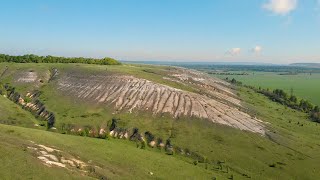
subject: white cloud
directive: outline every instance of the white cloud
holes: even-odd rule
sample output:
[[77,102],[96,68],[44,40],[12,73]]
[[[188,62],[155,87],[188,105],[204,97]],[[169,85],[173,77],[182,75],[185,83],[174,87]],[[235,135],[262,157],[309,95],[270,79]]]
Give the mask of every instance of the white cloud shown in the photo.
[[273,12],[275,14],[282,15],[286,15],[290,13],[292,11],[296,9],[298,2],[298,0],[268,0],[268,2],[264,4],[263,3],[263,8]]
[[263,52],[262,51],[262,47],[257,45],[257,47],[256,45],[253,49],[252,47],[252,52],[257,53]]
[[241,53],[241,48],[233,48],[226,53],[232,55],[237,55]]

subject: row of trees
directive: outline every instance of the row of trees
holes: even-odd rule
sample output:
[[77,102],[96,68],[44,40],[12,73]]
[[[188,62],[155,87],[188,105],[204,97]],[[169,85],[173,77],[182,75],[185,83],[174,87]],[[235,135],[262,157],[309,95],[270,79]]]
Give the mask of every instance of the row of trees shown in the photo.
[[239,71],[239,73],[235,72],[234,73],[226,72],[214,72],[208,71],[210,72],[206,72],[209,74],[218,75],[249,75],[249,73],[243,72],[240,73]]
[[121,64],[120,62],[112,58],[107,57],[100,59],[89,58],[79,57],[66,57],[46,56],[39,56],[31,54],[19,56],[13,56],[2,54],[0,54],[0,63],[2,62],[6,62],[25,63],[77,63],[90,64],[109,65],[117,65]]
[[145,149],[147,146],[153,148],[157,148],[161,150],[165,150],[166,154],[171,155],[175,154],[175,153],[188,156],[200,163],[204,163],[207,162],[207,158],[199,153],[191,151],[187,148],[181,148],[177,146],[174,146],[170,138],[165,140],[160,137],[156,137],[151,131],[142,132],[137,128],[133,128],[130,130],[126,128],[119,127],[118,125],[121,120],[117,118],[112,118],[111,122],[109,121],[107,125],[101,126],[91,126],[89,125],[85,126],[81,126],[70,124],[66,124],[62,123],[60,129],[63,134],[68,134],[84,136],[95,138],[107,139],[114,138],[122,139],[131,141],[136,142],[137,148]]
[[[295,109],[304,112],[309,113],[312,120],[313,120],[320,123],[320,110],[319,106],[314,105],[310,102],[308,100],[302,99],[297,98],[296,96],[292,94],[290,95],[283,90],[281,89],[276,89],[272,91],[268,89],[263,89],[260,87],[258,88],[251,86],[244,85],[247,87],[256,91],[257,92],[262,94],[274,101],[280,103],[293,109]],[[242,83],[233,79],[229,81],[233,84],[240,85],[242,85]]]
[[298,100],[298,98],[297,97],[293,95],[289,95],[284,91],[280,89],[276,89],[272,92],[269,91],[264,89],[262,91],[261,87],[260,90],[258,92],[263,94],[267,96],[274,101],[278,102],[291,108],[304,112],[309,113],[312,120],[313,120],[320,123],[320,110],[319,106],[314,105],[310,102],[308,100],[302,99]]

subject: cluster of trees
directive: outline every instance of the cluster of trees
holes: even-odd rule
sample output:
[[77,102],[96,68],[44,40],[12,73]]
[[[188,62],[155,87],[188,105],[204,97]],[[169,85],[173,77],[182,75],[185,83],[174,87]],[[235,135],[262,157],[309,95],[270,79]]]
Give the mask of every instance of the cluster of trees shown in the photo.
[[109,65],[117,65],[121,64],[120,62],[112,58],[107,57],[100,59],[91,58],[77,57],[66,57],[46,56],[39,56],[31,54],[19,56],[13,56],[2,54],[0,54],[0,63],[3,62],[25,63],[77,63],[90,64]]
[[258,92],[263,94],[267,96],[274,101],[278,102],[291,108],[304,112],[309,113],[311,118],[315,121],[320,123],[320,111],[319,106],[316,106],[311,103],[307,100],[303,99],[299,100],[298,99],[297,97],[293,95],[289,95],[284,91],[280,89],[276,89],[273,91],[272,92],[264,89],[259,88]]
[[314,110],[311,112],[311,118],[315,121],[319,123],[320,123],[320,111],[319,106],[315,106]]
[[284,90],[278,89],[271,91],[264,89],[259,88],[258,92],[267,96],[274,101],[278,102],[282,104],[292,108],[298,110],[305,112],[310,112],[314,110],[317,106],[315,106],[307,100],[301,99],[300,101],[296,96],[292,95],[288,95]]
[[[257,92],[262,94],[274,101],[280,103],[293,109],[295,109],[310,114],[310,118],[315,121],[320,123],[320,110],[319,106],[316,106],[309,102],[308,100],[302,99],[299,100],[296,96],[292,94],[290,95],[283,90],[281,89],[276,89],[272,91],[268,89],[262,89],[261,87],[257,88],[252,86],[249,86],[245,85],[245,87],[252,89]],[[233,79],[229,81],[230,83],[238,85],[242,85],[242,83]]]
[[243,82],[238,81],[233,78],[230,80],[229,79],[227,76],[226,80],[231,83],[236,85],[240,85],[241,87],[242,83]]

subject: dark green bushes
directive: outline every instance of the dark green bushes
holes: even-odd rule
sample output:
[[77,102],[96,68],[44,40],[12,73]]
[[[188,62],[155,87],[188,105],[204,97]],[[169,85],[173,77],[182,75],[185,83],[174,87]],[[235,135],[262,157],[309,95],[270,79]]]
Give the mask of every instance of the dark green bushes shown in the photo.
[[[266,96],[273,101],[277,102],[293,109],[307,113],[309,113],[312,120],[320,123],[320,110],[319,106],[316,106],[309,102],[308,100],[302,99],[299,101],[297,97],[292,94],[288,95],[284,90],[278,89],[271,91],[268,89],[262,89],[261,87],[257,88],[252,86],[244,85],[243,84],[244,87],[249,88],[257,92]],[[230,80],[226,79],[228,81],[233,84],[241,86],[242,84],[241,82],[237,81],[234,79]]]
[[278,89],[275,89],[273,92],[263,89],[262,90],[258,90],[257,92],[263,94],[268,97],[272,100],[274,101],[282,104],[296,110],[308,113],[310,113],[310,117],[314,120],[319,121],[320,119],[316,117],[319,112],[319,110],[318,106],[315,106],[307,100],[302,99],[299,101],[297,97],[293,95],[289,96],[287,93],[282,90]]
[[120,62],[112,58],[107,57],[100,59],[89,58],[77,57],[65,57],[45,56],[39,56],[31,54],[19,56],[13,56],[2,54],[0,54],[0,63],[3,62],[25,63],[77,63],[90,64],[109,65],[117,65],[121,64]]
[[315,121],[319,123],[320,123],[320,111],[319,106],[315,106],[312,112],[311,113],[311,118]]

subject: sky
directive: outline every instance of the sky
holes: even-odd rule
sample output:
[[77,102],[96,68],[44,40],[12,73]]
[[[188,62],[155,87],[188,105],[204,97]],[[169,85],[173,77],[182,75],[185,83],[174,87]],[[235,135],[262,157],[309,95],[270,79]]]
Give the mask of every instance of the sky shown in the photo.
[[220,62],[251,62],[278,63],[282,64],[298,62],[320,62],[320,0],[30,0],[26,1],[18,0],[0,0],[0,53],[14,55],[31,54],[44,55],[93,57],[98,58],[107,56],[122,60],[144,61],[148,60],[167,61]]

